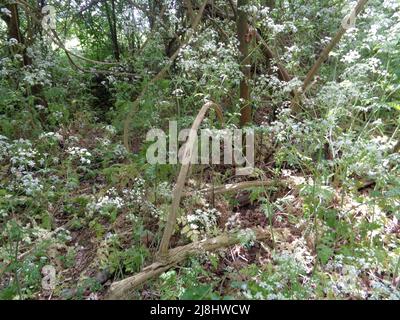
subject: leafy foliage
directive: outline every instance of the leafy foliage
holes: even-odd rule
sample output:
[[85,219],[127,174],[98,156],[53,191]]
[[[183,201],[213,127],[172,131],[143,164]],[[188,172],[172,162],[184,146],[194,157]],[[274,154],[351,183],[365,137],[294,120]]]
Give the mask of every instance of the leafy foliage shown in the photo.
[[[300,89],[307,73],[354,5],[354,1],[271,1],[251,0],[244,10],[248,16],[251,78],[243,76],[234,12],[227,1],[214,1],[207,5],[197,32],[192,31],[190,16],[182,1],[101,1],[87,7],[90,1],[48,1],[56,8],[58,40],[48,34],[34,17],[40,17],[38,1],[27,1],[29,7],[17,0],[0,2],[0,299],[102,299],[112,282],[136,273],[153,261],[166,223],[179,166],[174,164],[150,165],[146,159],[146,133],[153,128],[168,130],[169,120],[177,120],[179,129],[190,127],[201,105],[210,99],[222,105],[226,128],[239,128],[243,103],[239,93],[240,82],[247,81],[251,89],[252,127],[256,129],[256,172],[246,180],[263,179],[277,183],[235,193],[205,195],[198,191],[245,180],[234,175],[234,166],[193,165],[171,245],[178,246],[208,239],[226,232],[238,232],[237,244],[211,253],[202,252],[134,291],[139,299],[400,299],[400,157],[399,153],[400,127],[400,3],[396,0],[371,0],[329,55],[306,93]],[[56,271],[56,286],[47,290],[43,285],[43,267],[51,265]],[[124,122],[133,107],[133,122],[129,124],[131,151],[123,146]],[[269,241],[256,241],[254,227],[262,227],[272,233]],[[11,6],[16,6],[20,16],[16,31],[11,23]],[[213,115],[201,125],[208,129],[219,128]],[[287,81],[279,75],[283,67],[293,79]],[[156,81],[151,80],[168,65],[166,74]],[[295,113],[293,105],[298,94],[300,110]],[[273,58],[266,56],[265,43],[272,50]],[[197,13],[201,1],[191,0]],[[255,31],[263,40],[257,42]]]

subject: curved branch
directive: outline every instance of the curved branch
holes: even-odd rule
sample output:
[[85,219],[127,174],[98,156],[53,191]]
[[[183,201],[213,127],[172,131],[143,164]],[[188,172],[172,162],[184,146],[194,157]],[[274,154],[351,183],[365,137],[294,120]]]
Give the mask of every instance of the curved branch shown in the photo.
[[190,161],[192,158],[195,141],[197,137],[197,132],[209,109],[214,107],[221,122],[223,122],[223,117],[221,107],[213,102],[207,102],[200,110],[191,128],[188,140],[186,144],[181,167],[177,182],[173,192],[173,198],[171,207],[159,249],[159,255],[161,258],[167,256],[169,247],[170,240],[175,229],[177,214],[182,196],[183,190],[190,165]]

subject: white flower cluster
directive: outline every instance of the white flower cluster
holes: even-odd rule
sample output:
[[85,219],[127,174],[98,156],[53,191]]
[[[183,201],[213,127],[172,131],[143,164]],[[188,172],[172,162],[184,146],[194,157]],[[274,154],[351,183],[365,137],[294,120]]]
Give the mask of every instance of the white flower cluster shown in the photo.
[[341,60],[342,62],[350,64],[355,62],[362,56],[357,52],[359,51],[354,50],[350,50]]
[[217,227],[218,217],[220,216],[220,212],[214,208],[209,208],[209,204],[205,204],[206,209],[196,209],[193,213],[186,216],[182,216],[180,220],[182,225],[184,225],[181,232],[194,242],[200,239],[204,239],[208,237],[208,236],[217,232]]
[[24,75],[23,81],[31,86],[39,84],[44,85],[51,85],[51,74],[45,70],[41,69],[33,69],[35,70],[25,72]]
[[241,287],[244,297],[248,299],[267,300],[306,299],[312,297],[313,293],[312,282],[307,280],[304,276],[306,272],[298,262],[293,257],[290,253],[286,252],[272,253],[273,270],[266,272],[262,270],[259,270],[256,275],[251,278],[251,282],[255,282],[251,286],[245,283]]
[[33,195],[43,190],[43,185],[41,184],[39,179],[34,177],[31,173],[26,173],[20,177],[19,181],[23,188],[25,192],[25,194],[29,195]]
[[10,46],[14,46],[14,45],[18,44],[18,40],[14,38],[10,38],[8,41],[8,45]]
[[392,10],[398,10],[400,8],[400,4],[398,0],[384,0],[382,5],[384,6],[382,7]]
[[8,217],[9,214],[8,214],[7,210],[4,209],[0,209],[0,219],[4,219]]
[[381,300],[384,298],[390,300],[400,300],[400,292],[393,284],[393,283],[386,280],[379,279],[375,279],[371,281],[371,284],[372,290],[370,298],[368,299]]
[[48,139],[56,141],[61,141],[63,140],[63,136],[60,134],[56,132],[44,132],[46,133],[42,133],[39,137],[39,139]]
[[248,13],[250,16],[254,17],[255,20],[260,22],[264,27],[271,31],[272,35],[274,36],[285,31],[290,32],[297,33],[297,28],[293,22],[288,20],[281,24],[275,22],[271,15],[271,9],[268,7],[264,7],[262,6],[258,7],[253,4],[244,7],[244,11]]
[[149,201],[146,198],[145,180],[139,177],[135,178],[133,188],[131,189],[125,189],[122,191],[127,204],[133,209],[138,211],[139,209],[143,213],[147,213],[151,216],[155,218],[160,218],[161,212]]
[[351,137],[341,136],[333,143],[333,147],[343,153],[342,157],[334,162],[341,164],[348,164],[348,174],[349,176],[353,174],[360,176],[364,176],[385,181],[383,180],[387,177],[390,166],[389,158],[385,157],[385,153],[393,149],[393,141],[389,141],[388,137],[384,137],[375,139],[371,139],[370,137],[362,138],[354,136],[354,138],[348,139]]
[[120,144],[116,144],[113,150],[114,155],[119,159],[123,159],[128,155],[128,151],[127,150],[123,145]]
[[[237,47],[237,42],[236,38],[232,38],[227,44],[220,42],[218,34],[213,29],[209,29],[200,35],[192,40],[190,44],[184,47],[181,52],[178,59],[178,65],[182,71],[185,81],[195,81],[200,85],[204,86],[208,90],[220,90],[232,82],[238,84],[242,76],[238,62],[239,53]],[[184,95],[183,89],[180,88],[173,93],[180,96]]]
[[114,135],[118,132],[117,131],[115,127],[111,125],[107,125],[103,127],[109,134]]
[[[330,293],[336,296],[345,298],[349,295],[358,297],[363,299],[367,298],[372,299],[400,299],[400,294],[393,284],[377,275],[387,271],[387,264],[381,260],[379,252],[377,252],[372,248],[354,248],[354,255],[349,255],[337,254],[328,263],[325,267],[327,271],[329,271],[331,275],[329,283],[325,291],[328,295]],[[395,265],[399,258],[394,254],[391,262]],[[369,286],[365,280],[368,278]],[[370,292],[371,296],[367,296]]]
[[91,163],[91,159],[90,159],[92,156],[90,152],[85,148],[75,147],[71,147],[67,149],[67,153],[73,158],[79,159],[82,165],[90,165]]
[[146,198],[145,181],[141,178],[135,178],[133,189],[123,189],[122,192],[118,192],[115,188],[108,189],[105,194],[97,198],[93,197],[92,201],[87,206],[90,215],[97,213],[99,213],[106,216],[113,212],[117,211],[124,208],[129,208],[129,212],[126,217],[133,222],[138,220],[137,213],[142,215],[147,214],[155,218],[160,218],[160,211],[150,202]]
[[143,178],[137,177],[139,178],[135,178],[133,184],[133,188],[131,189],[124,189],[123,192],[124,198],[130,203],[134,205],[140,205],[144,203],[146,199],[145,194],[145,190],[144,186],[145,182]]
[[172,199],[172,189],[170,183],[166,182],[161,182],[157,187],[157,196],[162,198],[168,201]]
[[[7,189],[11,191],[19,191],[29,196],[31,196],[43,190],[44,186],[40,181],[35,172],[37,164],[37,160],[36,159],[39,155],[38,151],[34,148],[29,140],[16,140],[10,143],[8,142],[6,137],[0,135],[0,161],[7,159],[9,159],[11,176]],[[39,159],[38,162],[41,166],[44,163],[44,159]]]
[[36,162],[34,160],[39,152],[32,147],[32,143],[28,140],[21,139],[13,142],[15,143],[10,146],[10,151],[11,155],[10,162],[12,165],[11,171],[14,172],[27,170],[34,167]]
[[358,270],[356,266],[350,265],[344,265],[341,271],[341,275],[335,274],[338,278],[330,280],[325,290],[327,293],[331,291],[337,296],[342,296],[344,297],[348,295],[354,296],[354,295],[360,298],[365,299],[367,298],[367,291],[361,288],[359,276],[361,271]]
[[93,200],[92,202],[87,205],[87,208],[90,214],[92,214],[98,212],[104,215],[108,215],[111,211],[115,209],[117,210],[123,208],[125,204],[123,198],[119,197],[115,188],[112,188],[107,191],[105,195]]
[[111,140],[107,138],[96,138],[96,141],[99,142],[100,145],[104,147],[109,146],[111,144]]

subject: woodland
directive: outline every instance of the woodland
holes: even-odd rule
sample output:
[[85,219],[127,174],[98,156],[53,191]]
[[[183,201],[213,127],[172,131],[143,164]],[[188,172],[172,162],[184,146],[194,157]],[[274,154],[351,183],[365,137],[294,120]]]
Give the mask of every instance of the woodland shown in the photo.
[[[400,0],[0,0],[0,300],[400,300]],[[253,150],[253,167],[247,174],[241,174],[241,163],[149,162],[149,132],[167,132],[165,144],[173,144],[168,132],[173,121],[179,130],[191,129],[185,139],[176,142],[185,156],[198,152],[194,145],[198,132],[234,132],[253,133],[253,145],[246,144],[240,155]]]

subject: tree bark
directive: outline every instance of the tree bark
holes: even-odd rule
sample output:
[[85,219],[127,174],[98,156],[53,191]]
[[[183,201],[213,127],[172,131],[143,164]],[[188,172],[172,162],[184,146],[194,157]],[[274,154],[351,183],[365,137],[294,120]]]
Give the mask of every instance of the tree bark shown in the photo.
[[8,35],[9,39],[13,38],[17,40],[19,42],[17,43],[22,43],[22,39],[19,27],[19,14],[17,4],[11,4],[7,6],[7,9],[11,12],[11,16],[9,20],[8,29]]
[[247,6],[249,1],[247,0],[238,0],[237,17],[237,33],[239,41],[239,50],[241,54],[241,70],[244,76],[240,84],[241,111],[241,115],[240,124],[242,128],[252,122],[252,111],[250,101],[250,87],[249,82],[251,75],[251,60],[249,54],[249,43],[247,37],[249,32],[248,17],[247,13],[243,9],[243,7]]
[[[230,234],[224,234],[220,236],[203,241],[194,242],[184,246],[179,247],[169,250],[167,258],[161,262],[155,262],[146,268],[141,272],[133,276],[112,284],[105,298],[107,300],[124,300],[133,298],[133,291],[149,280],[160,275],[183,261],[191,255],[197,254],[206,251],[214,251],[218,249],[225,248],[240,243],[238,233],[232,233]],[[270,239],[271,235],[270,231],[259,228],[251,230],[254,232],[256,240],[261,240]],[[284,229],[273,231],[276,233],[280,232],[284,233]]]
[[115,7],[115,1],[111,0],[111,11],[107,2],[107,1],[104,2],[105,6],[108,23],[109,23],[110,35],[111,40],[113,49],[114,57],[116,61],[120,61],[120,52],[117,33],[117,25]]

